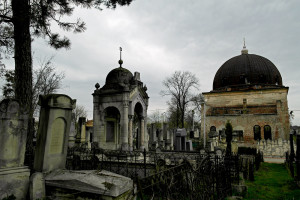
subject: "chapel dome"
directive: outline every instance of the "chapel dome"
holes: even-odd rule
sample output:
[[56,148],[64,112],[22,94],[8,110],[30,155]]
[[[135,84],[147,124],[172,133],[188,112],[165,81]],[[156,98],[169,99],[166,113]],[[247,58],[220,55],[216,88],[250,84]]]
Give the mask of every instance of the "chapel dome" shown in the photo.
[[127,69],[122,67],[119,67],[114,69],[109,72],[106,78],[106,80],[104,88],[107,89],[119,89],[121,85],[121,87],[127,86],[132,82],[133,78],[133,74]]
[[213,91],[228,90],[229,87],[231,91],[232,90],[237,90],[253,88],[253,89],[258,88],[283,87],[282,82],[282,78],[280,73],[276,66],[268,59],[258,55],[252,54],[248,54],[248,50],[244,48],[242,54],[234,57],[225,62],[218,70],[214,78],[213,85]]

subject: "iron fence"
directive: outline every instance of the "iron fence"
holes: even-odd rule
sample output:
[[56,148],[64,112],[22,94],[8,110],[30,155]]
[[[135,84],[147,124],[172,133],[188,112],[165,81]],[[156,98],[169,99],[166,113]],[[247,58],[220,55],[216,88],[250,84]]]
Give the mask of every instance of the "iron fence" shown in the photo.
[[232,169],[238,166],[231,166],[236,164],[235,160],[238,160],[238,156],[222,157],[209,155],[205,155],[201,161],[195,165],[187,160],[183,161],[181,164],[159,171],[156,173],[144,178],[135,180],[137,181],[138,191],[136,195],[139,199],[177,199],[175,200],[188,199],[194,200],[203,199],[224,199],[226,196],[231,195],[231,184],[236,181],[234,176],[232,176]]

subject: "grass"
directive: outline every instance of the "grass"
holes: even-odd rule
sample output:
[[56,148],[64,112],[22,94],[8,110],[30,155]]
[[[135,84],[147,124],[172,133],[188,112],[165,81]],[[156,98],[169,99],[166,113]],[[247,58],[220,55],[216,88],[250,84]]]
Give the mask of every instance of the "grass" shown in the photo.
[[248,187],[248,193],[244,199],[270,199],[274,200],[276,199],[281,200],[286,199],[293,200],[291,199],[300,200],[300,188],[296,184],[289,174],[287,170],[283,164],[262,163],[260,168],[255,174],[255,181],[251,182],[246,180],[246,184]]

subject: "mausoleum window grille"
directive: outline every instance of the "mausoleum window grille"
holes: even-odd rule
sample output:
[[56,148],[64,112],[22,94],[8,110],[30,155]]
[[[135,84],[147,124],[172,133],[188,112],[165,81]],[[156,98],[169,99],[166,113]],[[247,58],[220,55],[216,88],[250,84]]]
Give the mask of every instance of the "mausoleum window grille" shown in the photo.
[[267,126],[264,126],[264,139],[266,140],[270,139],[268,140],[272,140],[272,138],[271,127],[269,125],[265,125]]
[[255,125],[253,128],[254,136],[254,140],[261,140],[261,127],[259,125]]

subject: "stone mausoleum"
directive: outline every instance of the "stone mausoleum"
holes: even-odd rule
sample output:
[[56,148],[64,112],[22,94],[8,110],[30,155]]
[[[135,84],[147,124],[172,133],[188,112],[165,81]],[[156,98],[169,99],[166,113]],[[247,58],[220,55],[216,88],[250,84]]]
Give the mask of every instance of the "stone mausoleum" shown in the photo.
[[147,88],[140,79],[140,73],[135,71],[134,75],[127,69],[122,67],[123,62],[120,58],[119,62],[120,66],[110,71],[107,75],[105,85],[101,89],[98,83],[95,85],[96,89],[93,94],[93,129],[94,127],[93,136],[93,142],[97,142],[100,148],[114,150],[119,149],[126,150],[141,149],[148,148],[147,120],[146,122],[148,103],[148,99]]
[[205,131],[206,137],[216,135],[221,135],[227,121],[230,121],[233,127],[233,134],[239,141],[243,141],[247,143],[256,143],[259,139],[272,140],[276,140],[280,138],[286,140],[290,130],[287,96],[289,88],[283,85],[282,78],[280,73],[275,65],[268,59],[258,55],[250,54],[244,45],[241,55],[236,56],[228,60],[220,67],[215,75],[213,83],[213,90],[209,92],[203,93],[205,102],[202,106],[202,115],[201,130],[203,131],[205,125]]

